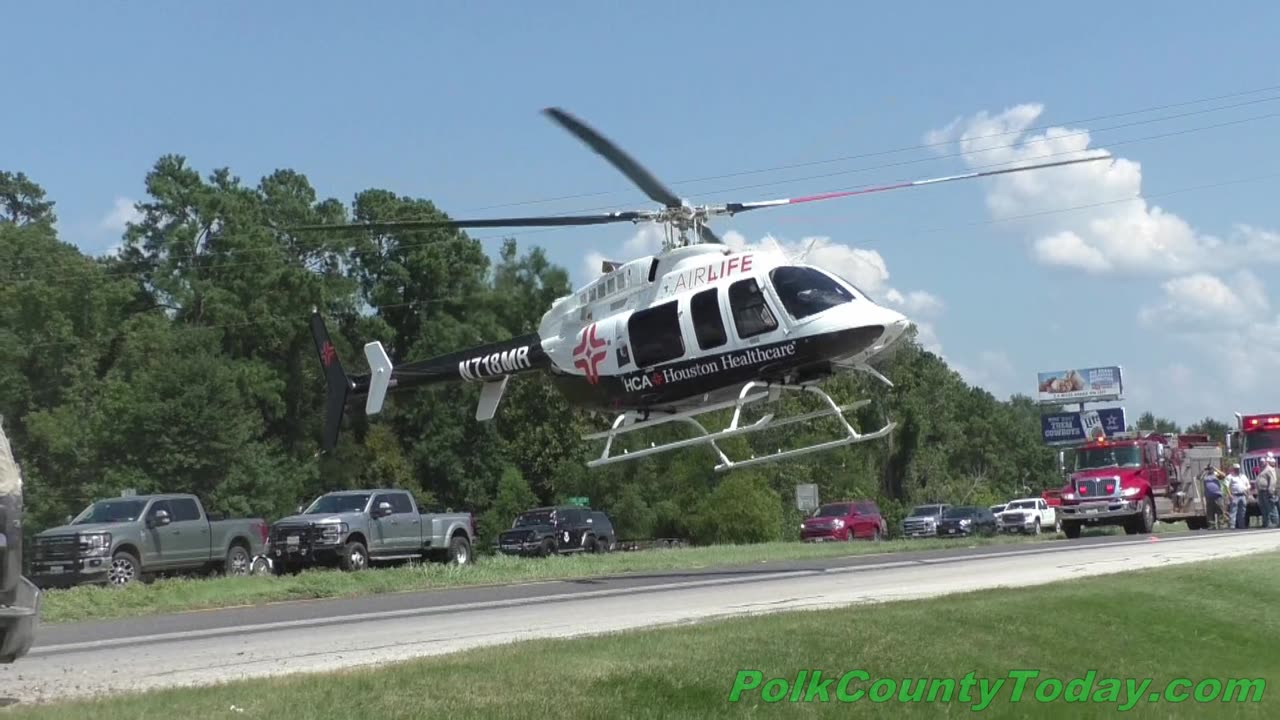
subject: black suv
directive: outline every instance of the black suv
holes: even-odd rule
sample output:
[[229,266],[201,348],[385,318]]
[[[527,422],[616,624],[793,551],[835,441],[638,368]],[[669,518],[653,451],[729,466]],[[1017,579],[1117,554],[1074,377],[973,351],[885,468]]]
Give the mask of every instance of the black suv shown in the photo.
[[517,517],[513,523],[512,528],[500,534],[497,542],[499,552],[507,555],[538,556],[578,552],[607,552],[612,548],[616,540],[611,522],[605,513],[577,506],[555,506],[528,510]]

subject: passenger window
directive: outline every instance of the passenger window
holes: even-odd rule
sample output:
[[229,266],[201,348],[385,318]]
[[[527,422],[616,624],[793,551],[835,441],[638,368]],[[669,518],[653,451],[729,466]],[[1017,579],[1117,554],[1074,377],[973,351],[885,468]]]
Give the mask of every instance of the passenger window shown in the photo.
[[776,318],[770,309],[758,284],[754,277],[735,282],[729,289],[729,298],[738,336],[744,340],[776,329],[778,325]]
[[400,514],[409,514],[413,512],[413,507],[407,494],[396,493],[389,496],[389,500],[392,508],[393,513]]
[[662,305],[633,313],[628,322],[628,330],[633,350],[633,359],[637,367],[642,368],[677,359],[684,355],[685,350],[678,317],[677,301],[672,301]]
[[174,499],[169,501],[171,512],[172,522],[195,521],[200,519],[200,514],[199,509],[195,501],[191,499]]
[[710,349],[724,345],[727,341],[727,335],[724,325],[718,297],[718,289],[712,288],[699,292],[691,297],[690,302],[693,323],[699,347],[704,350]]

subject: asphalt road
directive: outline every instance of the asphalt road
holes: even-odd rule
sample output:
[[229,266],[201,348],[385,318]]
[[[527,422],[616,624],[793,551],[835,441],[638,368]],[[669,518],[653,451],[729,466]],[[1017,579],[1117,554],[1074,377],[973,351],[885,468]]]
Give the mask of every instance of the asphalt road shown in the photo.
[[0,667],[0,696],[24,702],[382,663],[537,637],[564,637],[754,613],[928,596],[1000,586],[1017,586],[1255,552],[1280,549],[1280,531],[1194,532],[1183,535],[1102,537],[1014,546],[971,548],[800,561],[481,588],[402,593],[347,599],[297,602],[116,621],[44,626],[30,654],[16,664]]

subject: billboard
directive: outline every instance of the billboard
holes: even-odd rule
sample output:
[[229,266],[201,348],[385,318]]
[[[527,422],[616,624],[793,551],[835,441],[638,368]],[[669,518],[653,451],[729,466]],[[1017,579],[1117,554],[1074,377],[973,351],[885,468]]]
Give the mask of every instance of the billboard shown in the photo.
[[1126,421],[1124,407],[1119,408],[1106,408],[1077,412],[1042,415],[1042,436],[1044,442],[1051,445],[1056,444],[1075,443],[1099,437],[1109,437],[1126,431]]
[[1117,400],[1122,398],[1122,372],[1120,366],[1106,366],[1102,367],[1080,368],[1058,371],[1038,373],[1038,392],[1037,399],[1040,404]]

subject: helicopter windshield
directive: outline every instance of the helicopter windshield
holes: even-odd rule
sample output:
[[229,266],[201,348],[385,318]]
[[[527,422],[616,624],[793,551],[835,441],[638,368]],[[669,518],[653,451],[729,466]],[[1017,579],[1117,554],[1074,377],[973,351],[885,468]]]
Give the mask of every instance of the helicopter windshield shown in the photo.
[[794,266],[782,266],[771,271],[770,278],[779,297],[787,312],[797,320],[819,313],[831,308],[854,300],[853,294],[841,284],[828,275],[814,268]]

